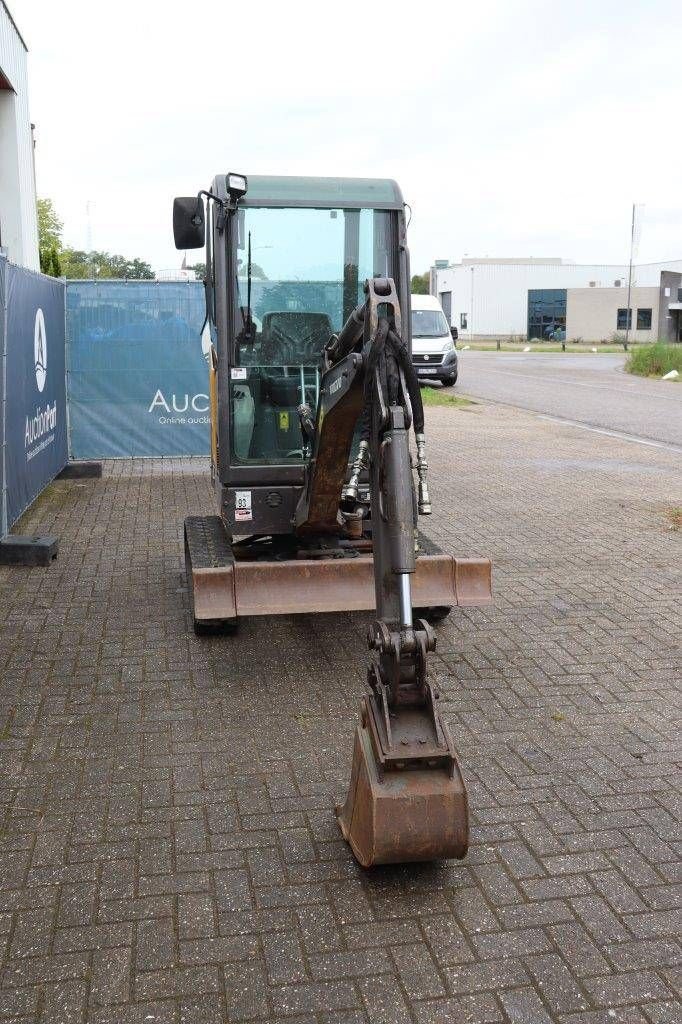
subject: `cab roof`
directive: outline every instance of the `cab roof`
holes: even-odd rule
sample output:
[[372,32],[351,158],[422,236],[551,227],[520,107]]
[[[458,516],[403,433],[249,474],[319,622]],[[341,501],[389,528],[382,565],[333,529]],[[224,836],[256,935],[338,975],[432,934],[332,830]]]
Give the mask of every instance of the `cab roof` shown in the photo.
[[[293,207],[354,209],[363,208],[391,210],[402,210],[404,204],[401,190],[395,181],[390,179],[362,178],[277,176],[247,175],[248,191],[238,202],[241,207]],[[226,174],[216,176],[215,183],[217,195],[226,196]]]

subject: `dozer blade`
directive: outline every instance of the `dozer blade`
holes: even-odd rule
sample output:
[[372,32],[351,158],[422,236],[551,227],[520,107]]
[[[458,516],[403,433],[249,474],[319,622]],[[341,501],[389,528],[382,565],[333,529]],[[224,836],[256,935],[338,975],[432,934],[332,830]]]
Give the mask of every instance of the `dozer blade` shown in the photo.
[[448,763],[440,759],[424,760],[421,767],[401,767],[398,760],[396,770],[382,770],[375,754],[368,717],[368,707],[366,699],[363,703],[362,722],[356,729],[350,787],[345,804],[335,810],[342,833],[362,867],[384,864],[465,857],[468,847],[468,808],[466,788],[456,759],[452,753]]
[[[368,610],[375,608],[375,587],[372,554],[363,553],[354,558],[336,559],[292,559],[285,561],[260,561],[236,560],[223,522],[219,516],[193,517],[185,519],[185,551],[187,576],[196,623],[234,622],[240,616]],[[420,538],[424,553],[417,558],[413,586],[415,607],[481,606],[492,602],[490,561],[483,559],[455,558]]]

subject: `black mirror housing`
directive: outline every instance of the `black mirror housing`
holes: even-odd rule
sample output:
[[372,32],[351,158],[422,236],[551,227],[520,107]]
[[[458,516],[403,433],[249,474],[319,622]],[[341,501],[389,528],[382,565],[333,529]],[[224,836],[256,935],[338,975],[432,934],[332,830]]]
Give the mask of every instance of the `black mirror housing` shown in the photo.
[[453,342],[458,340],[458,328],[455,326],[451,326],[450,331]]
[[205,243],[205,222],[204,205],[200,195],[190,197],[175,197],[173,205],[173,228],[175,247],[180,250],[202,248]]

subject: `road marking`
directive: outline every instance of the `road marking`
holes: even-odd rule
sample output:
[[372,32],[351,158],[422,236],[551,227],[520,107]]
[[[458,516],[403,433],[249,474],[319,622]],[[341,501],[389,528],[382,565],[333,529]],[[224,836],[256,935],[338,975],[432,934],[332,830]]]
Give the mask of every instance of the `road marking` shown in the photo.
[[539,419],[560,424],[574,427],[591,432],[642,445],[666,450],[682,454],[682,448],[671,444],[647,439],[625,433],[592,426],[574,420],[541,414],[536,414]]
[[622,387],[618,388],[608,385],[600,385],[567,379],[510,372],[490,369],[486,367],[483,372],[516,378],[522,378],[541,383],[551,382],[599,390],[604,390],[616,393],[628,394],[632,397],[647,399],[653,397],[679,403],[679,398],[672,395],[657,394],[654,396],[652,392],[634,394]]

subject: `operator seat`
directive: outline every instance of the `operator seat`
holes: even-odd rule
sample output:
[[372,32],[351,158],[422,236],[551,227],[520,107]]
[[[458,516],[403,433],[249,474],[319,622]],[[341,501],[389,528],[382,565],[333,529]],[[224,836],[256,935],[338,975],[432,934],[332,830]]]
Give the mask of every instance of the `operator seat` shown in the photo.
[[263,314],[262,320],[261,351],[261,364],[268,366],[316,366],[319,362],[324,347],[333,331],[329,316],[325,313],[301,311],[274,311]]

